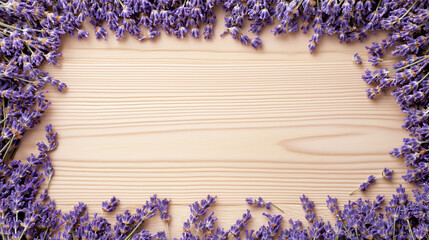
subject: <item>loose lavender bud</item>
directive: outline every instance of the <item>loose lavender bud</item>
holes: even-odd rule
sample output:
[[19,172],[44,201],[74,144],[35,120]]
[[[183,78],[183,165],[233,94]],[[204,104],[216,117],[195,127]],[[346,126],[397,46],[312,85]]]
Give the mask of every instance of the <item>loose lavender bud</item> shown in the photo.
[[390,170],[386,168],[384,168],[382,172],[382,177],[386,179],[391,179],[392,177],[393,172],[394,174],[394,170]]
[[102,211],[105,212],[112,212],[117,206],[119,202],[119,199],[117,199],[113,196],[109,201],[106,201],[102,202]]
[[252,39],[251,44],[252,47],[256,49],[259,48],[263,47],[262,46],[262,44],[261,46],[262,42],[260,38],[259,37],[255,37],[257,38]]
[[360,65],[362,64],[362,62],[361,58],[358,53],[355,53],[353,57],[353,61],[356,63]]
[[267,209],[271,209],[271,202],[266,202],[260,197],[256,198],[258,199],[254,198],[246,198],[245,201],[246,201],[248,205],[252,206],[261,207],[265,207]]

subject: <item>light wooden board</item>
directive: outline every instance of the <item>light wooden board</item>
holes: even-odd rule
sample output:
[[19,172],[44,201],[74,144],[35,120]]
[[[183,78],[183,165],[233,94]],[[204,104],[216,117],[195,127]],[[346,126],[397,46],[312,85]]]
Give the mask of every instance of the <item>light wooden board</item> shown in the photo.
[[[23,159],[31,152],[36,152],[35,142],[44,139],[43,126],[51,122],[59,134],[59,147],[51,156],[55,170],[50,192],[60,208],[67,210],[79,201],[88,202],[91,212],[100,212],[100,203],[115,194],[121,201],[120,208],[115,213],[139,207],[153,193],[173,199],[171,232],[177,237],[183,222],[189,214],[188,204],[204,197],[208,193],[219,196],[215,209],[221,225],[228,227],[245,211],[244,197],[260,196],[278,205],[287,212],[286,218],[303,219],[304,214],[300,206],[299,197],[303,193],[316,202],[319,216],[331,218],[324,202],[328,194],[339,198],[341,204],[358,197],[373,198],[378,194],[391,195],[398,184],[403,183],[401,176],[406,170],[402,160],[390,157],[387,152],[399,145],[407,133],[400,127],[404,116],[389,95],[374,101],[367,100],[365,92],[367,87],[360,77],[367,65],[357,66],[351,60],[355,52],[366,53],[365,46],[382,38],[374,36],[363,44],[340,45],[335,37],[324,38],[314,54],[310,56],[307,46],[310,35],[294,34],[283,37],[274,37],[267,29],[262,36],[264,47],[258,51],[242,45],[229,37],[219,38],[223,26],[218,24],[214,41],[187,39],[179,40],[164,35],[155,41],[142,42],[129,38],[117,42],[113,36],[107,41],[91,39],[79,41],[71,37],[64,37],[63,56],[60,67],[46,66],[45,70],[69,85],[68,90],[61,95],[50,88],[49,97],[53,102],[41,125],[27,134],[16,158]],[[364,194],[348,195],[371,174],[379,175],[385,166],[396,170],[393,181],[380,180]],[[254,226],[265,222],[259,211],[255,211]],[[150,227],[152,231],[164,229],[163,224],[155,224]]]

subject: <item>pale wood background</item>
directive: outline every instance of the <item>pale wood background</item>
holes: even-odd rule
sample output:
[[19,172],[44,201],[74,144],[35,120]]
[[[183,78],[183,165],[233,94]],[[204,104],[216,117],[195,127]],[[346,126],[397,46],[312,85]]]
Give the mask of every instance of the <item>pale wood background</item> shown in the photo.
[[[367,87],[360,77],[367,65],[358,66],[351,61],[354,52],[366,53],[365,45],[382,38],[377,36],[362,44],[340,45],[335,37],[324,38],[314,55],[309,55],[307,46],[310,35],[294,34],[284,37],[274,37],[268,30],[262,35],[264,48],[257,51],[227,37],[217,37],[223,30],[219,23],[216,28],[217,35],[213,41],[188,39],[179,40],[164,35],[155,41],[142,42],[129,38],[117,42],[112,35],[109,41],[96,40],[92,33],[89,40],[64,37],[61,67],[45,66],[53,76],[67,83],[70,88],[62,95],[51,89],[49,96],[53,103],[41,125],[26,136],[16,158],[23,159],[36,150],[35,142],[44,139],[43,126],[51,122],[60,135],[58,149],[51,155],[56,172],[49,191],[61,209],[69,209],[79,201],[88,202],[91,212],[100,212],[100,203],[115,194],[121,201],[119,211],[138,208],[153,193],[173,199],[171,232],[177,237],[183,222],[189,214],[188,204],[205,197],[208,193],[219,196],[215,209],[221,225],[228,227],[247,209],[244,197],[260,196],[278,205],[287,212],[284,217],[303,219],[304,213],[300,206],[299,197],[303,193],[316,202],[319,216],[326,218],[331,216],[325,202],[327,193],[339,198],[341,204],[358,197],[373,198],[378,194],[391,195],[398,184],[403,183],[401,176],[406,170],[402,160],[392,158],[387,154],[393,147],[398,146],[407,134],[401,127],[403,115],[390,96],[382,97],[374,102],[367,99],[364,91]],[[384,167],[395,169],[396,173],[392,181],[380,180],[364,194],[348,195],[371,174],[379,175]],[[265,222],[259,211],[255,211],[253,223],[257,225]],[[162,223],[149,226],[152,231],[164,229]],[[108,218],[114,219],[114,214],[108,214]]]

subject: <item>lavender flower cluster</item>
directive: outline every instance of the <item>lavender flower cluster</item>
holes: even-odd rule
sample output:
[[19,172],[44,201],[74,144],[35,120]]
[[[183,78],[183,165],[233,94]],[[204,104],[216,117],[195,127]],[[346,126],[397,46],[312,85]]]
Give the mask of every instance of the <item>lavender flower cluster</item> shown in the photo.
[[403,140],[404,145],[390,152],[395,157],[404,157],[406,166],[410,168],[403,177],[407,181],[420,185],[429,182],[429,123],[428,119],[429,107],[429,66],[428,44],[429,32],[429,1],[417,1],[387,1],[386,6],[389,10],[388,14],[378,20],[378,25],[383,29],[389,31],[388,37],[380,43],[373,43],[372,47],[367,47],[371,55],[368,60],[375,67],[389,60],[394,60],[392,68],[380,68],[373,71],[367,70],[362,77],[366,83],[375,86],[367,90],[368,97],[373,100],[379,93],[385,93],[389,90],[401,109],[407,116],[402,127],[410,133],[410,137]]
[[[112,31],[118,40],[128,34],[141,41],[154,38],[162,32],[181,38],[188,36],[212,39],[216,22],[215,7],[219,5],[226,14],[224,21],[226,30],[220,36],[228,35],[244,44],[257,48],[262,47],[262,40],[258,36],[267,25],[273,25],[273,35],[282,35],[293,32],[313,33],[309,42],[310,53],[314,51],[321,38],[326,35],[337,35],[341,42],[363,41],[370,34],[380,30],[388,30],[388,37],[381,42],[368,47],[371,62],[375,67],[388,60],[396,60],[391,70],[383,68],[373,71],[367,70],[363,78],[367,83],[376,86],[366,91],[372,100],[376,95],[392,90],[392,94],[407,117],[403,127],[410,132],[410,138],[405,138],[403,147],[392,150],[392,155],[405,158],[406,165],[410,168],[403,179],[421,186],[421,190],[414,190],[414,200],[409,199],[403,187],[399,186],[389,202],[385,203],[385,196],[378,196],[372,201],[360,199],[347,203],[341,211],[336,198],[328,197],[327,206],[336,218],[335,222],[326,221],[316,216],[314,203],[303,194],[301,201],[309,227],[305,228],[302,222],[289,220],[290,225],[282,228],[283,214],[264,213],[268,223],[256,229],[247,229],[252,217],[249,209],[229,228],[216,227],[217,217],[209,209],[217,199],[211,196],[190,205],[190,215],[183,225],[183,235],[177,240],[208,240],[245,238],[249,240],[274,239],[429,239],[429,136],[428,107],[429,81],[428,76],[429,0],[98,0],[9,0],[0,2],[0,93],[1,97],[0,144],[0,240],[23,239],[122,239],[126,240],[149,239],[163,240],[172,238],[168,232],[151,233],[145,230],[146,221],[158,214],[168,230],[171,217],[168,210],[170,201],[153,196],[140,208],[132,212],[127,210],[117,215],[115,224],[109,223],[103,215],[95,214],[90,217],[85,204],[80,203],[70,212],[62,213],[48,195],[49,184],[54,173],[49,155],[57,146],[57,133],[53,131],[51,125],[46,126],[46,142],[38,142],[38,156],[32,154],[24,161],[13,159],[25,133],[39,123],[50,102],[45,97],[45,86],[50,85],[61,92],[66,88],[65,84],[53,78],[38,68],[43,63],[57,65],[60,54],[61,35],[70,34],[80,39],[89,37],[89,32],[82,28],[82,23],[89,18],[97,39],[107,39],[108,30]],[[245,199],[248,204],[255,207],[263,207],[268,211],[281,210],[278,206],[259,197]],[[120,201],[114,197],[100,205],[102,212],[113,212]],[[372,175],[359,187],[362,192],[377,179]],[[249,21],[251,38],[244,31],[245,21]],[[382,176],[387,179],[391,178],[392,171],[385,169]],[[357,63],[362,63],[361,57],[357,54],[353,57]],[[47,186],[43,191],[40,186],[47,180]],[[394,58],[384,57],[390,53]]]
[[[6,164],[3,162],[0,166],[0,235],[2,240],[9,239],[45,239],[58,229],[61,224],[60,219],[61,211],[55,209],[55,202],[49,199],[47,187],[40,195],[41,185],[47,178],[49,183],[54,171],[48,154],[57,147],[56,139],[57,135],[52,129],[51,124],[46,127],[47,143],[43,142],[37,143],[39,154],[36,156],[32,154],[24,162],[17,160],[10,161]],[[40,167],[45,171],[38,171]]]

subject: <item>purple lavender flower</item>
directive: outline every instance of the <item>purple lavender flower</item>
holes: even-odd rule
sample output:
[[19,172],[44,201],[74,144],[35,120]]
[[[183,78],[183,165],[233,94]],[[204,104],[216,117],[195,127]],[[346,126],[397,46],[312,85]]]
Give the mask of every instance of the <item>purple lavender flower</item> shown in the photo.
[[369,186],[370,186],[370,182],[365,182],[361,184],[359,188],[361,192],[362,191],[366,191]]
[[213,212],[207,216],[204,220],[199,222],[196,226],[197,231],[199,231],[203,233],[203,235],[210,236],[212,231],[214,230],[214,225],[218,218],[214,217],[213,218],[214,212]]
[[240,236],[241,231],[246,227],[248,222],[252,217],[249,210],[247,210],[247,212],[243,214],[241,219],[237,220],[235,224],[230,227],[229,233],[236,238]]
[[[168,240],[164,231],[160,231],[158,232],[150,238],[148,239],[163,240]],[[140,239],[141,239],[141,237],[137,238]]]
[[338,201],[337,198],[331,198],[328,194],[328,199],[326,200],[327,206],[334,215],[338,215],[340,212],[337,202]]
[[353,57],[353,61],[356,63],[360,65],[362,64],[362,62],[361,58],[358,53],[355,53]]
[[376,177],[372,175],[369,176],[366,182],[364,182],[360,185],[358,189],[355,190],[351,193],[349,194],[351,195],[357,191],[358,190],[362,191],[366,191],[367,189],[371,184],[376,182],[376,179],[381,178],[389,179],[392,178],[392,173],[393,175],[394,170],[390,170],[386,168],[384,168],[380,177]]
[[171,216],[172,215],[168,214],[168,211],[170,200],[164,199],[160,199],[158,205],[158,209],[160,213],[160,219],[166,223],[170,222]]
[[113,196],[109,201],[106,201],[102,202],[102,208],[103,212],[112,212],[117,206],[119,202],[119,199],[117,199]]
[[213,196],[208,195],[206,199],[202,199],[200,202],[196,202],[190,205],[189,205],[191,213],[188,219],[184,222],[183,226],[184,232],[190,232],[192,226],[197,224],[201,217],[205,215],[208,211],[209,207],[216,202],[216,197],[211,197]]
[[263,47],[262,46],[261,43],[262,45],[262,42],[260,38],[258,37],[254,38],[253,38],[251,42],[251,46],[256,49],[259,48]]
[[316,216],[315,212],[314,211],[314,202],[309,200],[305,195],[302,195],[302,197],[300,197],[300,200],[302,204],[303,209],[305,212],[305,218],[311,223],[315,220]]
[[265,202],[262,197],[258,197],[257,199],[255,198],[247,198],[244,200],[248,203],[247,204],[251,206],[264,207],[267,209],[271,209],[271,202]]
[[261,226],[258,231],[254,232],[257,239],[272,239],[280,230],[280,226],[282,222],[283,218],[281,215],[272,215],[264,213],[263,215],[267,217],[268,221],[267,225]]
[[392,177],[393,172],[394,174],[394,170],[390,170],[386,168],[384,168],[382,172],[382,177],[386,179],[391,179]]
[[372,175],[371,174],[368,178],[367,182],[370,184],[377,182],[376,181],[376,177]]
[[79,29],[81,30],[78,30],[78,35],[77,33],[78,39],[82,39],[87,38],[89,37],[89,33],[87,31],[83,30]]
[[264,207],[269,210],[269,208],[270,210],[272,205],[274,207],[283,213],[285,212],[276,205],[271,202],[266,202],[260,197],[256,198],[258,199],[254,198],[246,198],[245,201],[246,201],[248,205],[259,207]]

